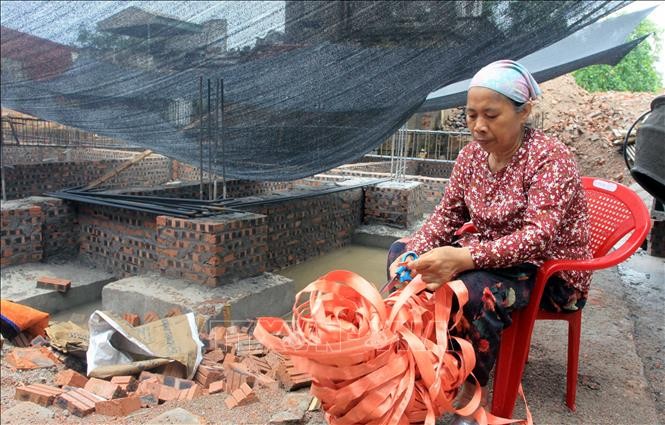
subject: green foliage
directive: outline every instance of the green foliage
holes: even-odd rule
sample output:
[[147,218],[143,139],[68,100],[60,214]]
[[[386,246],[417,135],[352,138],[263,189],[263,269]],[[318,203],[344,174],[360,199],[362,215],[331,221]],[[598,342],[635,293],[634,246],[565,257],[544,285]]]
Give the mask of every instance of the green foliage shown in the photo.
[[[657,92],[662,86],[662,78],[655,69],[654,65],[657,61],[657,56],[662,47],[662,31],[651,20],[643,20],[630,36],[631,40],[647,34],[652,34],[638,45],[615,66],[603,65],[594,65],[572,72],[578,85],[591,92],[610,91]],[[653,46],[650,42],[653,38]]]

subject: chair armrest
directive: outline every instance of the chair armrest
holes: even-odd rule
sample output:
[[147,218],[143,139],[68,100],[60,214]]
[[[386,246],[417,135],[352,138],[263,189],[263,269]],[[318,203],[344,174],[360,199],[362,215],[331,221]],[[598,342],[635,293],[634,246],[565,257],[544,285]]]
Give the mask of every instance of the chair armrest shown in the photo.
[[478,231],[476,227],[473,223],[474,222],[468,222],[464,224],[454,233],[455,236],[459,236],[465,233],[477,233]]
[[625,243],[615,250],[603,256],[586,260],[550,260],[545,262],[540,268],[539,273],[545,279],[557,272],[566,270],[589,271],[612,267],[622,262],[628,258],[641,246],[644,236],[641,232],[634,232],[631,236]]

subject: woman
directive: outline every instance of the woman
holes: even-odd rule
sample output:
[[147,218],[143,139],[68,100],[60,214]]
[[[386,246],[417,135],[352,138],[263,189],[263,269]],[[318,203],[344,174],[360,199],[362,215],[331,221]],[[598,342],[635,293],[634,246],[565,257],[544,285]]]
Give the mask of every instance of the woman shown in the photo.
[[[413,250],[421,256],[418,260],[408,263],[408,267],[422,276],[431,291],[453,279],[462,280],[469,292],[469,302],[464,308],[464,320],[459,332],[473,343],[477,358],[474,374],[482,386],[486,386],[497,355],[501,331],[511,323],[511,311],[526,307],[535,279],[538,266],[548,259],[591,259],[588,243],[588,221],[585,195],[574,157],[564,144],[526,125],[534,100],[540,93],[539,87],[529,72],[518,62],[503,60],[488,64],[474,76],[469,87],[466,106],[467,124],[474,140],[460,152],[442,200],[425,223],[406,244],[397,242],[390,248],[390,274],[394,275],[399,259],[394,259],[404,250]],[[547,283],[541,307],[553,311],[572,311],[583,307],[586,301],[590,277],[590,272],[569,271],[560,273]],[[467,221],[472,221],[478,232],[464,235],[457,241],[453,234]],[[466,399],[470,396],[471,385],[466,385],[459,398]],[[455,423],[474,423],[458,417]]]

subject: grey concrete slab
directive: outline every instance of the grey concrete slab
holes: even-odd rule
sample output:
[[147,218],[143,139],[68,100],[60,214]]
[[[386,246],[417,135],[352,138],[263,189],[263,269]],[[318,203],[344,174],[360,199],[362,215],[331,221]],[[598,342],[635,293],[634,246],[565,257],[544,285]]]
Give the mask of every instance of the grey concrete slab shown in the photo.
[[178,279],[166,278],[155,274],[124,278],[107,285],[102,292],[102,307],[118,314],[132,312],[141,315],[152,310],[161,316],[177,306],[183,313],[195,312],[209,319],[225,320],[225,316],[231,320],[241,322],[260,316],[282,316],[291,310],[295,295],[293,281],[285,277],[268,273],[240,280],[217,287],[208,287]]
[[[77,261],[71,261],[63,264],[47,263],[28,263],[20,265],[5,267],[0,271],[0,289],[2,293],[2,297],[53,314],[83,304],[93,302],[101,297],[102,288],[108,283],[116,279],[111,274],[101,270],[91,268]],[[71,280],[72,284],[69,290],[63,293],[52,290],[37,288],[36,283],[38,278],[43,275]]]

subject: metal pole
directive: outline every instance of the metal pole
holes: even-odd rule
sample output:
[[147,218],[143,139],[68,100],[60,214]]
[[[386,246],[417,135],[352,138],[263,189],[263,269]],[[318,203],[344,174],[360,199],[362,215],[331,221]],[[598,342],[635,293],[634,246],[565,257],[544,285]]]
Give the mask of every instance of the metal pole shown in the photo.
[[226,166],[225,145],[223,136],[224,124],[224,79],[221,79],[220,96],[220,125],[221,139],[222,161],[222,181],[223,187],[222,189],[223,199],[227,199],[226,173]]
[[211,133],[212,129],[211,114],[212,114],[211,107],[211,80],[208,78],[207,82],[208,84],[207,117],[207,135],[208,157],[208,197],[211,201],[212,197],[212,137]]
[[220,79],[218,78],[216,79],[215,94],[215,104],[214,137],[213,167],[215,171],[214,175],[213,190],[213,195],[212,199],[217,200],[217,176],[216,172],[217,164],[218,144],[219,140],[219,113],[220,101],[219,103]]
[[199,87],[199,133],[200,155],[200,187],[199,191],[201,201],[203,198],[203,78],[204,77],[200,76]]
[[0,170],[2,182],[1,186],[2,194],[2,201],[7,201],[6,192],[6,188],[5,183],[6,179],[5,172],[5,168],[3,163],[4,155],[4,131],[1,113],[0,114]]

